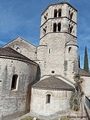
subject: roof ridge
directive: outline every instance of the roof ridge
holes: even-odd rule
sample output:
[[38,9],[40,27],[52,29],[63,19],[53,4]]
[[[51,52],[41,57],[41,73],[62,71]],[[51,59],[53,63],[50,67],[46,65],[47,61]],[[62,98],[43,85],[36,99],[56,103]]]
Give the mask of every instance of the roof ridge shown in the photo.
[[21,61],[27,62],[35,64],[37,64],[37,63],[28,58],[20,53],[16,51],[10,47],[3,47],[5,48],[0,48],[0,58],[6,58],[11,59],[9,58],[16,60],[17,59]]
[[39,81],[32,86],[32,87],[36,88],[47,89],[51,89],[64,90],[70,90],[70,91],[76,88],[74,88],[74,87],[62,80],[54,76],[50,76],[46,78]]
[[11,43],[19,38],[28,43],[29,44],[33,45],[34,47],[38,47],[34,45],[25,39],[19,36],[17,37],[14,39],[13,39],[9,42],[2,47],[4,47]]

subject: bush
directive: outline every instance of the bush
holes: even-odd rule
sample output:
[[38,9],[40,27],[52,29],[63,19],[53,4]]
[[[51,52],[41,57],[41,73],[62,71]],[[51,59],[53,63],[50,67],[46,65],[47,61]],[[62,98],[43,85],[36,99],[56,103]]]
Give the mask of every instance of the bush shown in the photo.
[[[24,118],[20,119],[22,120],[33,120],[33,117],[29,117],[31,116]],[[37,118],[36,120],[41,120]]]
[[67,116],[63,116],[59,119],[62,120],[70,120]]
[[78,111],[80,107],[80,100],[78,98],[78,93],[73,91],[70,99],[70,108],[75,111]]
[[22,119],[20,120],[33,120],[33,117],[27,117]]

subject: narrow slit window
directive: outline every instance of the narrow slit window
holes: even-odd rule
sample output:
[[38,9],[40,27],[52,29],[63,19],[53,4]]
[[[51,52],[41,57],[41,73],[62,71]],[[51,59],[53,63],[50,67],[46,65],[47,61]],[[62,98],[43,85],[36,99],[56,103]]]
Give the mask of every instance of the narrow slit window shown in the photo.
[[17,81],[18,75],[16,74],[14,75],[13,75],[12,79],[11,90],[12,90],[16,89],[17,85]]
[[49,49],[49,54],[50,52],[50,47]]
[[51,99],[51,95],[49,94],[47,94],[46,97],[46,103],[50,103]]
[[68,32],[71,33],[72,33],[73,29],[73,28],[74,27],[69,24]]
[[69,54],[71,50],[71,47],[69,47],[68,50]]
[[70,33],[72,33],[73,27],[72,25],[70,28]]
[[46,33],[46,29],[44,27],[43,30],[44,36]]
[[44,19],[47,20],[47,16],[44,16]]

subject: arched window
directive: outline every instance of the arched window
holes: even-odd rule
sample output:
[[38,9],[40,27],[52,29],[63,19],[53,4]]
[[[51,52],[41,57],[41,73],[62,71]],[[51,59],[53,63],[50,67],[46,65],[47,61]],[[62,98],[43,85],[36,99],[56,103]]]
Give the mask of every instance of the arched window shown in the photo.
[[44,36],[46,33],[46,29],[44,27],[43,30]]
[[73,15],[73,13],[70,14],[70,19],[72,19]]
[[61,17],[61,9],[59,9],[58,12],[58,17]]
[[68,29],[68,33],[70,33],[70,25],[69,23]]
[[74,13],[69,10],[69,19],[71,19],[72,21],[73,14]]
[[57,17],[57,10],[55,8],[54,13],[54,17]]
[[70,17],[70,9],[69,11],[69,19]]
[[17,80],[18,76],[16,73],[15,75],[13,75],[12,79],[11,90],[17,89],[16,88],[17,84]]
[[58,32],[62,31],[61,30],[61,23],[58,23]]
[[50,103],[51,97],[50,93],[49,95],[48,93],[46,96],[46,103]]
[[71,33],[72,33],[73,27],[72,25],[71,27],[69,23],[68,32]]
[[55,22],[53,25],[53,32],[56,32],[56,28],[57,26]]
[[44,16],[44,19],[47,20],[47,16]]
[[46,25],[43,29],[43,35],[45,35],[47,30],[47,26]]

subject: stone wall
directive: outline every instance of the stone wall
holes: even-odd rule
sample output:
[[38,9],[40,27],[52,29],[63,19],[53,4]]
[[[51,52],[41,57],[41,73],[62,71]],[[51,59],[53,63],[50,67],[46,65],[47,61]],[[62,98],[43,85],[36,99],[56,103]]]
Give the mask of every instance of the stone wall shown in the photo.
[[25,40],[19,37],[15,39],[3,47],[10,47],[20,53],[32,60],[35,60],[36,58],[36,47]]
[[85,94],[85,96],[90,96],[90,85],[89,87],[90,81],[90,77],[88,76],[81,76],[81,77],[83,81],[81,85],[82,86],[82,90]]
[[[25,112],[29,112],[30,108],[31,107],[28,107],[30,103],[30,93],[31,87],[30,87],[33,82],[35,82],[37,73],[37,65],[29,64],[31,63],[26,63],[21,61],[10,59],[6,59],[0,58],[0,82],[1,80],[0,85],[0,109],[2,108],[2,110],[1,109],[0,111],[2,111],[2,112],[3,120],[5,120],[4,116],[9,116],[14,115],[11,117],[15,117],[15,115],[17,116],[21,114],[25,114]],[[13,84],[17,84],[16,85],[14,89],[12,89],[12,85],[13,75],[17,75],[18,77],[16,83]],[[6,120],[8,120],[7,118]]]
[[[66,112],[69,108],[70,107],[69,104],[69,100],[71,93],[71,91],[65,91],[49,90],[43,90],[32,88],[31,104],[31,109],[30,111],[35,113],[39,115],[46,116],[52,115],[58,112],[64,112],[62,111]],[[46,95],[49,94],[51,95],[50,103],[47,103],[46,100]]]

